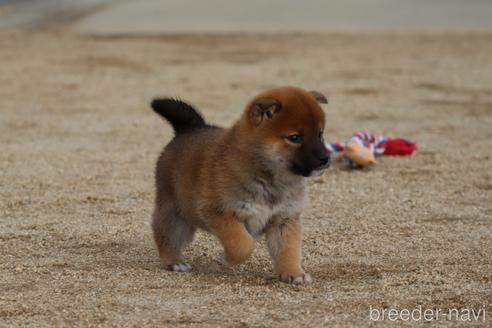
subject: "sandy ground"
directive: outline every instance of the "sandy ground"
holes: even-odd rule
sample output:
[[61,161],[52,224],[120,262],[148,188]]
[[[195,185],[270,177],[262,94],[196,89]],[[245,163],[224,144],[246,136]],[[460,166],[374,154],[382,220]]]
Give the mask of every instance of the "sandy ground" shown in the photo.
[[[85,37],[54,31],[41,33],[0,32],[0,281],[0,326],[87,326],[138,327],[142,326],[315,327],[368,327],[370,308],[468,308],[488,310],[485,320],[474,324],[490,327],[492,316],[492,34],[324,34],[136,37]],[[289,84],[329,93],[326,140],[343,141],[359,129],[416,139],[420,146],[417,154],[409,158],[383,158],[371,170],[347,171],[336,165],[322,177],[311,180],[310,205],[305,211],[304,264],[315,280],[311,287],[293,287],[269,279],[271,266],[262,241],[246,265],[227,269],[217,259],[221,249],[215,240],[201,233],[186,254],[195,269],[189,273],[169,273],[160,268],[151,238],[149,223],[153,200],[153,166],[161,148],[172,136],[171,128],[148,109],[149,100],[156,95],[179,96],[197,105],[212,123],[229,125],[238,117],[247,100],[266,87]],[[441,320],[431,326],[462,326],[461,322]],[[377,326],[395,325],[386,320]]]

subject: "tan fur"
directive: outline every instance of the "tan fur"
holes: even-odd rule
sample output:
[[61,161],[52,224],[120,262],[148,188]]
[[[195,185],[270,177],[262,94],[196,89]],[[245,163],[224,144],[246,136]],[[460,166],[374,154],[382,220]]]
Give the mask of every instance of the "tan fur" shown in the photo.
[[157,191],[153,221],[154,237],[162,263],[169,269],[183,268],[182,250],[192,239],[197,227],[216,235],[224,248],[224,259],[231,264],[239,264],[247,260],[254,248],[254,238],[266,234],[268,247],[277,273],[282,281],[293,283],[308,283],[310,278],[301,267],[301,222],[300,215],[306,201],[306,185],[304,176],[293,174],[289,167],[297,146],[286,141],[285,136],[301,129],[308,136],[316,136],[324,127],[324,114],[317,101],[327,100],[320,94],[308,92],[297,88],[285,87],[267,91],[257,96],[247,105],[243,115],[230,129],[208,129],[178,136],[165,148],[157,163],[156,176]]

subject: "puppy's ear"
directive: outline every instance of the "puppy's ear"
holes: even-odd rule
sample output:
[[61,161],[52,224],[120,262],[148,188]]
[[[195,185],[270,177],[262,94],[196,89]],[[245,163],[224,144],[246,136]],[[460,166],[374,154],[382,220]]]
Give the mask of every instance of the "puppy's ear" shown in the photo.
[[249,111],[249,115],[252,123],[258,125],[265,119],[272,119],[275,114],[281,110],[281,106],[279,102],[275,99],[271,98],[263,98],[257,100],[253,102]]
[[310,93],[319,103],[326,104],[328,103],[328,100],[326,96],[321,93],[317,91],[310,91]]

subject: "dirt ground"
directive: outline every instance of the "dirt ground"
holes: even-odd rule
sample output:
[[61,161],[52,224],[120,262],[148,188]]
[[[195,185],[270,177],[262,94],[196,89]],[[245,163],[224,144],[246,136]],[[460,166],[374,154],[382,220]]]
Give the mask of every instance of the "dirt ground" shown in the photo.
[[[150,326],[239,327],[337,327],[396,326],[390,321],[370,322],[369,308],[485,309],[487,315],[477,322],[433,321],[432,326],[491,326],[492,316],[492,34],[327,34],[107,37],[82,37],[59,31],[23,32],[0,32],[0,326],[83,326],[132,327]],[[271,280],[271,266],[262,240],[251,259],[239,268],[227,268],[219,262],[220,247],[216,240],[201,233],[186,253],[193,270],[188,273],[170,273],[160,268],[151,237],[149,222],[153,204],[153,168],[161,148],[173,136],[170,127],[149,110],[149,100],[156,95],[178,96],[198,106],[210,122],[226,126],[234,122],[249,99],[264,88],[281,85],[293,85],[328,93],[326,141],[346,141],[353,132],[361,129],[393,136],[403,136],[417,140],[420,149],[412,158],[382,158],[372,170],[348,171],[335,164],[323,177],[311,179],[310,204],[304,212],[304,265],[315,281],[308,287],[295,287]],[[400,321],[398,327],[417,324]]]

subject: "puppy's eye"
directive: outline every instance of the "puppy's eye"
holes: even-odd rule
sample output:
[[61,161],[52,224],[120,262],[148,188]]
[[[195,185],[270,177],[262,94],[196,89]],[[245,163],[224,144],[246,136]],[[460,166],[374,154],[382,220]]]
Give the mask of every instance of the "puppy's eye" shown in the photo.
[[303,140],[303,135],[298,134],[295,134],[288,136],[287,139],[289,142],[295,143],[297,144],[302,142]]

